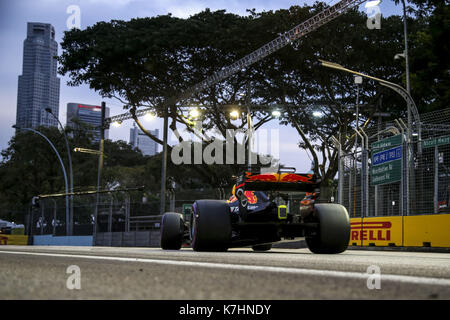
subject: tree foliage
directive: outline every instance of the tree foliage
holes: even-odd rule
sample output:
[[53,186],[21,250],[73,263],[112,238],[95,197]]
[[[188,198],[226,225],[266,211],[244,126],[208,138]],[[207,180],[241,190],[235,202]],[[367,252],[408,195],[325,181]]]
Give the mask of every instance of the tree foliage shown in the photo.
[[[24,210],[30,205],[32,197],[39,195],[59,193],[65,193],[65,187],[63,171],[57,156],[47,141],[35,133],[24,131],[17,134],[10,140],[8,148],[2,151],[2,160],[0,164],[0,216],[17,221],[24,221]],[[104,178],[105,185],[117,180],[121,172],[121,168],[133,168],[139,165],[144,165],[146,161],[142,154],[132,149],[130,145],[120,141],[114,142],[107,140],[105,144],[106,162],[114,172]],[[98,157],[90,154],[72,152],[73,178],[74,191],[95,190],[97,179]],[[64,164],[69,179],[69,168],[67,151],[63,134],[57,129],[53,127],[41,127],[36,129],[46,136],[55,146]],[[98,145],[91,143],[92,136],[82,131],[74,132],[67,128],[69,136],[69,143],[72,148],[76,147],[98,149]],[[137,178],[128,185],[137,186]]]
[[[450,38],[450,2],[447,0],[413,0],[412,3],[416,5],[416,9],[410,10],[417,20],[423,21],[423,27],[415,32],[411,34],[412,42],[417,43],[417,47],[411,50],[411,84],[413,96],[423,108],[422,110],[430,111],[442,109],[448,107],[450,103],[450,62],[448,58],[450,55],[450,48],[448,39]],[[414,19],[409,18],[408,24]]]

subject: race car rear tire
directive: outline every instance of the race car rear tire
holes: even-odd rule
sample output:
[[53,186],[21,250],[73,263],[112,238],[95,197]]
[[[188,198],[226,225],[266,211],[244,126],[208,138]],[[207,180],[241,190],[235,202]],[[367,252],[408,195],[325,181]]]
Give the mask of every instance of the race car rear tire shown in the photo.
[[253,250],[258,252],[267,251],[271,250],[272,246],[272,244],[263,244],[259,245],[256,245],[252,246],[252,248]]
[[161,221],[161,236],[160,240],[161,244],[161,248],[165,250],[179,250],[182,245],[184,230],[184,223],[182,217],[177,213],[170,212],[164,214]]
[[335,254],[344,252],[348,247],[350,235],[350,223],[348,213],[344,206],[336,204],[316,204],[314,216],[319,225],[314,233],[307,232],[305,238],[308,247],[313,253],[322,254]]
[[218,200],[197,200],[193,206],[193,219],[191,228],[192,248],[196,251],[226,251],[230,245],[232,232],[230,208],[226,201]]

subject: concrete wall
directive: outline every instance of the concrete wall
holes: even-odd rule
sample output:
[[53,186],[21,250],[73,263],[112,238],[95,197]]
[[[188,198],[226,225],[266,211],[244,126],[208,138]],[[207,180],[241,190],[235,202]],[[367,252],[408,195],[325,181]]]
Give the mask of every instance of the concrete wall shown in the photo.
[[33,245],[37,245],[44,246],[48,245],[57,246],[101,246],[124,247],[160,247],[160,230],[153,230],[151,231],[143,231],[100,233],[97,234],[95,244],[94,243],[93,236],[65,236],[55,237],[51,235],[43,235],[33,236]]
[[93,246],[93,236],[61,236],[55,237],[51,235],[39,235],[37,236],[33,236],[33,245],[39,245],[43,246],[47,245],[58,246]]
[[96,235],[95,246],[101,246],[124,247],[160,247],[160,230],[153,230],[151,231],[139,231],[125,232],[99,233]]
[[94,241],[93,236],[82,236],[60,237],[55,237],[51,235],[33,236],[33,245],[38,246],[88,246],[117,247],[160,247],[160,234],[159,230],[153,230],[151,231],[114,232],[103,232],[97,234],[95,244]]

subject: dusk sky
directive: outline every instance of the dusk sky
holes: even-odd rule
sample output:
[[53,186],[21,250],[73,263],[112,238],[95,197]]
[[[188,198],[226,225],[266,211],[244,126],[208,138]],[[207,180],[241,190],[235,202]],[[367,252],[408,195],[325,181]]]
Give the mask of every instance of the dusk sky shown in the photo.
[[[67,30],[66,21],[70,15],[65,12],[70,5],[78,5],[81,10],[81,30],[100,21],[108,21],[112,19],[127,20],[137,17],[150,17],[170,13],[177,17],[186,18],[207,8],[214,10],[225,9],[229,12],[245,15],[247,9],[255,8],[258,12],[271,10],[286,9],[293,5],[313,4],[314,0],[279,0],[275,1],[261,0],[220,0],[216,1],[206,0],[71,0],[17,0],[13,1],[5,0],[0,0],[0,36],[2,47],[0,54],[0,96],[1,100],[0,111],[0,149],[6,149],[14,131],[11,126],[15,123],[16,117],[18,77],[22,72],[23,41],[26,37],[26,28],[27,22],[39,22],[52,24],[55,28],[57,42],[61,42],[63,32]],[[70,87],[66,85],[68,78],[60,76],[61,80],[59,117],[62,123],[66,124],[66,105],[70,102],[77,102],[89,104],[100,104],[103,99],[111,109],[111,115],[123,113],[122,105],[117,101],[104,99],[86,85],[78,87]],[[298,148],[299,137],[293,129],[280,126],[280,150],[281,162],[287,165],[296,167],[300,171],[308,171],[311,163],[306,153]],[[134,122],[130,119],[119,128],[112,128],[109,135],[110,139],[129,141],[129,129]],[[402,14],[401,6],[396,6],[392,0],[386,0],[379,6],[383,15]],[[158,119],[146,124],[149,129],[162,128],[162,121]],[[330,4],[335,4],[337,0],[325,0]],[[271,123],[270,128],[278,127]],[[57,53],[61,54],[60,46]],[[363,4],[359,9],[364,10]]]

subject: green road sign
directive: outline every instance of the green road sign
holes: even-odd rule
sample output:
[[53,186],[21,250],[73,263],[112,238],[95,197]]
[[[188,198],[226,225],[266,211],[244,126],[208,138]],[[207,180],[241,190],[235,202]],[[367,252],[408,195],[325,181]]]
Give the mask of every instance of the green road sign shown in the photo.
[[378,141],[377,141],[371,144],[371,149],[385,149],[396,146],[402,144],[402,134],[394,136]]
[[371,185],[381,185],[396,182],[401,180],[401,173],[403,153],[402,150],[402,146],[398,146],[385,150],[381,149],[376,152],[372,153],[372,164],[370,172],[371,178]]
[[401,180],[401,159],[396,160],[372,167],[370,171],[371,177],[370,182],[371,180],[371,185],[382,185],[397,182]]
[[441,145],[450,144],[450,136],[444,136],[442,137],[433,138],[426,140],[424,140],[423,143],[423,148],[428,148],[437,146]]

